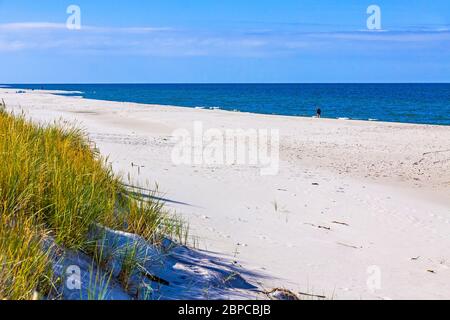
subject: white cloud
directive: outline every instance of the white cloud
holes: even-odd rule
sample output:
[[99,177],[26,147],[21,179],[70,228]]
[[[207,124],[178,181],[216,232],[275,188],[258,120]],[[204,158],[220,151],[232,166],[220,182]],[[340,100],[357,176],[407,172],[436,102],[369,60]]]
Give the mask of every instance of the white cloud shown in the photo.
[[14,23],[0,24],[0,30],[13,31],[35,30],[57,30],[66,29],[66,25],[64,24],[57,23],[43,22],[22,22],[18,23]]
[[[32,30],[36,31],[45,30],[49,31],[62,30],[68,30],[66,24],[62,23],[40,22],[21,22],[17,23],[12,23],[0,24],[0,31],[32,31]],[[82,26],[82,30],[87,31],[91,31],[109,33],[117,32],[132,33],[146,33],[168,31],[172,30],[171,28],[163,27],[108,27],[86,26]]]
[[102,54],[166,56],[260,56],[323,52],[330,52],[330,48],[364,50],[364,46],[368,44],[375,46],[380,50],[390,50],[392,45],[396,45],[398,49],[424,47],[442,43],[444,47],[450,51],[450,32],[446,30],[422,31],[387,31],[379,32],[363,31],[341,32],[298,32],[294,30],[279,32],[273,30],[261,32],[251,32],[247,30],[224,32],[182,30],[165,27],[107,27],[83,26],[81,30],[68,30],[64,24],[45,22],[23,22],[19,23],[0,24],[0,51],[48,50],[52,49],[52,53]]

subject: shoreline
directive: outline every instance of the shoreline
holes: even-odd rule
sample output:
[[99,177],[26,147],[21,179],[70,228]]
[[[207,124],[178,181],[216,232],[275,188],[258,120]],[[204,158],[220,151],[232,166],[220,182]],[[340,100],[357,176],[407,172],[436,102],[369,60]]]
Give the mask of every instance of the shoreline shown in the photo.
[[[17,91],[21,90],[28,93],[43,93],[52,94],[65,97],[99,101],[107,102],[131,104],[142,105],[153,107],[186,108],[190,109],[212,111],[221,111],[234,113],[256,115],[260,116],[281,117],[308,119],[316,119],[316,116],[296,115],[287,115],[272,113],[261,113],[236,110],[227,110],[220,107],[187,106],[167,104],[144,103],[138,102],[115,100],[110,100],[87,98],[81,95],[85,93],[81,91],[53,90],[39,89],[23,89],[12,87],[4,87],[0,86],[0,89],[13,90]],[[450,127],[450,124],[439,124],[423,123],[405,122],[381,120],[373,118],[363,119],[357,119],[345,117],[338,117],[334,118],[322,117],[323,120],[330,120],[362,122],[371,122],[389,124],[399,124],[410,125],[429,126]],[[66,94],[80,94],[80,96],[72,96]]]
[[[235,260],[249,270],[266,274],[261,284],[264,288],[282,287],[296,291],[315,293],[338,299],[367,299],[446,298],[449,294],[450,257],[445,249],[449,247],[450,216],[446,194],[449,190],[450,126],[351,120],[323,119],[196,109],[188,107],[172,107],[68,97],[38,91],[16,94],[13,88],[1,88],[0,95],[11,110],[24,110],[32,120],[46,123],[59,119],[80,123],[103,155],[108,156],[114,170],[139,181],[142,185],[158,183],[166,198],[180,202],[167,204],[191,223],[192,233],[197,236],[200,249],[213,251]],[[176,166],[169,159],[173,146],[169,138],[175,129],[184,128],[191,129],[195,120],[203,121],[208,128],[280,128],[280,173],[272,177],[260,177],[256,168],[243,166],[230,167]],[[379,266],[382,275],[381,288],[370,289],[367,285],[370,266]],[[421,256],[419,261],[410,259]]]

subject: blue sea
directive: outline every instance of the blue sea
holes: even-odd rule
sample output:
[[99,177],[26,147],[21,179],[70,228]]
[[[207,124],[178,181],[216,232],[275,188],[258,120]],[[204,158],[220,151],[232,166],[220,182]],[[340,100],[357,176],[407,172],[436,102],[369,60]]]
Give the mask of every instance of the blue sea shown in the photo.
[[450,84],[40,84],[36,85],[10,84],[13,88],[61,90],[82,92],[70,94],[93,99],[167,105],[236,111],[266,114],[270,114],[313,117],[319,105],[321,109],[323,118],[344,118],[362,120],[429,124],[450,125]]

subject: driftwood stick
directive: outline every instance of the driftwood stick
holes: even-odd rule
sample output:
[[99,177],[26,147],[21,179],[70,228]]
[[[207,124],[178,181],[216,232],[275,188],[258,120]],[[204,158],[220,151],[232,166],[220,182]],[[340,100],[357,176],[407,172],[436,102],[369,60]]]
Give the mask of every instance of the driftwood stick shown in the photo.
[[326,299],[326,296],[320,295],[311,294],[307,293],[299,292],[297,293],[303,296],[316,297],[314,298]]
[[346,226],[348,226],[350,225],[344,222],[334,221],[332,223]]
[[143,273],[145,277],[154,282],[164,285],[168,286],[171,284],[168,281],[158,277],[152,274],[151,274],[146,270],[142,270],[142,274]]

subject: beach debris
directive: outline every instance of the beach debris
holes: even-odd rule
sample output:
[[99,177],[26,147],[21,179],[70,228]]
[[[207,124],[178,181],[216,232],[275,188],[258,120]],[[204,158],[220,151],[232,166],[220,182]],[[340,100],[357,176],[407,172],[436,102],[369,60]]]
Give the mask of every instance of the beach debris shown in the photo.
[[337,224],[347,226],[349,226],[349,224],[344,222],[334,221],[332,221],[333,224]]
[[319,228],[320,229],[324,229],[330,231],[331,231],[331,228],[326,226],[318,225],[316,225],[312,223],[304,223],[305,225],[309,225],[313,227]]
[[415,257],[412,257],[411,260],[415,260],[414,261],[419,259],[421,257],[419,256]]
[[281,288],[276,288],[272,290],[265,293],[271,300],[289,300],[291,301],[296,300],[300,300],[300,298],[296,294],[289,290]]
[[428,152],[423,153],[423,157],[424,156],[431,154],[442,153],[450,152],[450,149],[446,149],[444,150],[440,150]]
[[429,269],[428,268],[427,272],[435,274],[436,272],[436,271]]
[[315,298],[326,299],[326,296],[320,295],[306,293],[300,292],[297,294],[304,296],[313,297]]
[[164,285],[168,286],[171,284],[168,281],[158,277],[150,273],[146,270],[142,270],[142,274],[148,279],[153,282]]
[[363,246],[359,247],[352,245],[344,244],[346,243],[337,242],[338,245],[340,245],[351,248],[356,249],[361,249],[362,247]]

